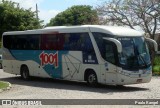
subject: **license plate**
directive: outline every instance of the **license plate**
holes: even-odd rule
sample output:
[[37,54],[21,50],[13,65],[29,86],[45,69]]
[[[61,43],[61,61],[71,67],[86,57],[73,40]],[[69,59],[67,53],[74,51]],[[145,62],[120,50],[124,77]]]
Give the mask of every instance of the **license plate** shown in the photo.
[[142,81],[142,79],[137,79],[137,83],[141,83]]

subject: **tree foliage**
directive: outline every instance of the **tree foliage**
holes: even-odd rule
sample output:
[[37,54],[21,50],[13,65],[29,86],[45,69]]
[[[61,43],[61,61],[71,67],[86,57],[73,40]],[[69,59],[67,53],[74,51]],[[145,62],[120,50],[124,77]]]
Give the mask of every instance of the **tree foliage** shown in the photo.
[[97,24],[98,22],[98,16],[96,10],[93,10],[91,6],[81,5],[76,5],[78,6],[73,6],[70,8],[69,8],[66,10],[60,13],[54,18],[51,19],[49,24],[47,25],[50,26],[55,26],[70,25],[76,25],[91,24]]
[[99,14],[102,20],[101,21],[102,24],[122,25],[128,26],[134,29],[135,26],[139,26],[145,33],[149,34],[149,35],[153,40],[156,32],[156,30],[160,30],[160,1],[158,0],[112,0],[110,1],[104,3],[104,4],[97,7],[98,14]]
[[0,34],[2,37],[2,33],[8,31],[18,31],[32,29],[36,29],[41,27],[41,21],[35,17],[35,12],[32,12],[31,9],[26,9],[28,10],[19,7],[19,4],[14,2],[9,1],[5,1],[3,0],[0,4]]

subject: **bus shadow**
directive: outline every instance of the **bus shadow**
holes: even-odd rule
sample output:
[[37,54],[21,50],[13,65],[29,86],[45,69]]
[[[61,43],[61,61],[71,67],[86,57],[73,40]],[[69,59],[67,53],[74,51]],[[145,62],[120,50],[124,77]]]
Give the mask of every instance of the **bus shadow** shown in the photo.
[[54,79],[44,78],[39,78],[35,77],[30,79],[32,80],[26,81],[22,79],[20,78],[22,77],[10,77],[8,78],[0,78],[1,81],[5,81],[10,82],[14,87],[14,84],[18,85],[35,87],[46,88],[51,88],[60,89],[81,91],[94,92],[105,93],[122,92],[127,92],[142,91],[146,91],[150,89],[146,88],[142,88],[133,86],[121,86],[123,87],[108,85],[103,85],[99,84],[98,86],[94,87],[89,86],[88,84],[84,82],[80,82],[70,81]]

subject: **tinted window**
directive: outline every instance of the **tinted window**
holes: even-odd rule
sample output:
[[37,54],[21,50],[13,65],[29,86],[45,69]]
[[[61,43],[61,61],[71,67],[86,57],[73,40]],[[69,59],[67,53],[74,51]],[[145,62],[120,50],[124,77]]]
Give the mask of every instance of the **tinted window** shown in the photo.
[[11,49],[18,50],[52,50],[65,50],[78,51],[91,52],[89,53],[94,52],[93,46],[90,38],[88,33],[64,33],[60,34],[44,34],[40,36],[41,35],[23,35],[9,36],[5,36],[3,37],[4,43],[4,47]]
[[88,33],[67,33],[69,34],[64,34],[63,38],[64,36],[64,41],[63,50],[67,50],[80,51],[88,51],[93,50],[92,42],[91,41]]
[[70,34],[65,34],[64,39],[65,37],[64,42],[64,46],[63,50],[76,50],[74,51],[79,50],[81,49],[80,38],[80,34],[74,33]]
[[41,50],[57,50],[58,48],[57,49],[58,43],[57,45],[58,40],[57,36],[54,34],[44,34],[46,35],[42,35],[41,38]]
[[94,37],[100,52],[102,56],[104,55],[103,51],[105,50],[103,44],[103,38],[107,37],[112,38],[115,36],[111,36],[113,35],[102,33],[94,32],[92,33]]
[[110,43],[106,41],[103,43],[105,43],[104,46],[104,50],[105,48],[104,53],[102,56],[105,60],[113,64],[116,64],[115,57],[115,52],[116,46],[112,43]]
[[46,34],[41,36],[41,49],[44,50],[67,50],[76,51],[80,51],[84,50],[87,51],[91,49],[93,49],[91,41],[89,36],[88,33],[63,33],[61,34]]
[[11,42],[11,37],[7,36],[4,36],[3,39],[3,46],[6,48],[10,49],[11,48],[12,40]]
[[3,40],[4,46],[6,48],[8,48],[14,50],[38,50],[39,48],[39,40],[40,40],[38,35],[18,35],[14,36],[10,35],[11,36],[4,36],[3,38],[4,42]]
[[93,33],[93,35],[97,44],[98,47],[101,55],[103,59],[113,64],[116,64],[115,56],[116,50],[117,49],[115,45],[112,43],[108,41],[103,39],[104,38],[106,37],[113,38],[114,36],[108,34],[100,33]]
[[36,50],[40,49],[40,35],[32,35],[25,37],[27,38],[26,41],[27,39],[27,44],[28,48],[26,49],[32,49]]
[[65,34],[57,34],[57,38],[58,36],[57,41],[58,41],[57,44],[57,50],[63,50],[64,48],[65,36],[64,38]]

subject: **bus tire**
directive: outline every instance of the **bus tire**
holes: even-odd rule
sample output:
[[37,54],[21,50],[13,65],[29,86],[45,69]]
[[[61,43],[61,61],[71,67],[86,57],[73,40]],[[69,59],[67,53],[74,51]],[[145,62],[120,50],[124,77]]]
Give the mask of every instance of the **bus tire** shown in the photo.
[[92,86],[97,86],[98,82],[97,80],[97,76],[95,72],[91,70],[90,70],[88,74],[87,75],[87,83]]
[[2,63],[0,63],[0,69],[2,69]]
[[21,78],[25,80],[29,80],[30,76],[29,74],[29,70],[27,66],[22,66],[21,69]]

